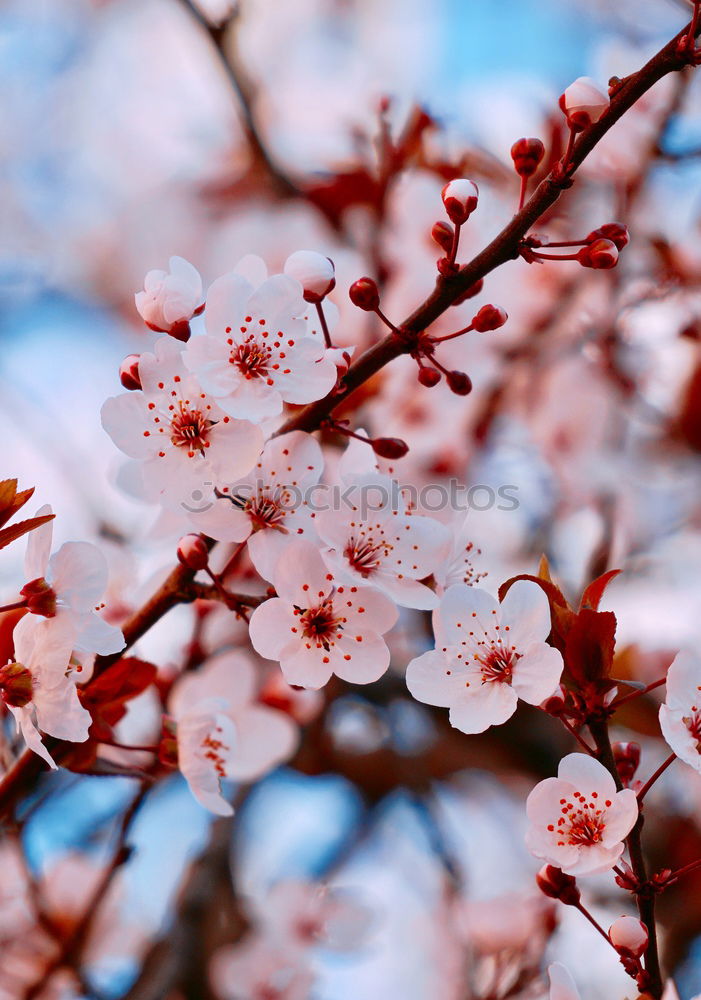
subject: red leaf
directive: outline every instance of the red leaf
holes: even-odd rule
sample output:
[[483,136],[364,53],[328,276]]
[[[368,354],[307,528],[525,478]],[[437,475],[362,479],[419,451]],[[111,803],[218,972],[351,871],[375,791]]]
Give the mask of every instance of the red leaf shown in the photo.
[[104,723],[111,727],[125,715],[127,702],[135,698],[154,682],[158,671],[154,664],[132,657],[127,657],[121,659],[93,681],[85,688],[80,690],[81,701],[92,713],[97,724]]
[[34,493],[34,487],[23,491],[17,492],[17,479],[0,480],[0,527],[7,523],[7,521],[25,505]]
[[541,587],[548,597],[551,605],[555,604],[564,608],[568,608],[568,604],[559,587],[550,581],[538,576],[527,574],[520,574],[505,581],[499,588],[498,595],[500,602],[502,601],[514,583],[522,580],[535,583]]
[[607,572],[600,576],[588,585],[584,591],[581,599],[580,610],[586,608],[597,610],[602,596],[609,583],[618,575],[620,574],[621,570],[616,569]]
[[4,548],[13,541],[34,530],[48,521],[52,520],[56,516],[53,514],[48,514],[21,521],[0,530],[0,549]]
[[[564,653],[565,667],[570,676],[582,687],[593,684],[598,687],[609,678],[613,660],[615,646],[616,618],[612,612],[600,612],[585,608],[576,615],[567,633]],[[611,683],[604,683],[603,687],[609,687]]]

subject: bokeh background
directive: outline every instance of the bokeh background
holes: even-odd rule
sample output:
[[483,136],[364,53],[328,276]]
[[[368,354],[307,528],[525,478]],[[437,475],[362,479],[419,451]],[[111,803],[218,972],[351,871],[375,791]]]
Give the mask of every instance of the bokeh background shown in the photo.
[[[0,9],[0,419],[4,476],[16,476],[56,510],[55,539],[98,539],[110,556],[115,577],[135,604],[172,559],[172,541],[153,534],[154,513],[117,488],[118,456],[100,426],[99,407],[116,390],[119,361],[151,343],[132,301],[145,273],[177,253],[196,264],[207,283],[249,253],[259,253],[275,271],[296,248],[317,248],[337,263],[340,342],[365,346],[379,334],[349,308],[345,288],[363,273],[382,279],[385,311],[396,320],[408,314],[434,284],[436,248],[428,240],[443,180],[462,163],[483,189],[479,218],[466,236],[465,252],[480,249],[513,212],[517,195],[508,149],[521,134],[558,142],[557,97],[575,77],[587,73],[602,82],[636,68],[683,24],[686,6],[666,0],[339,0],[241,0],[221,48],[238,76],[234,83],[197,12],[215,23],[233,9],[223,0],[192,9],[180,0],[5,0]],[[632,229],[631,251],[613,277],[513,263],[489,279],[487,299],[505,307],[512,318],[497,346],[458,346],[456,356],[477,384],[474,398],[423,403],[401,362],[363,412],[367,423],[410,441],[422,481],[450,474],[467,483],[517,487],[518,509],[474,512],[476,567],[492,590],[512,572],[533,572],[542,551],[571,595],[596,571],[621,564],[627,572],[609,589],[606,606],[618,613],[620,676],[657,677],[679,647],[701,640],[701,403],[698,399],[701,327],[701,121],[698,83],[686,78],[657,87],[586,166],[581,190],[546,223],[556,232],[586,231],[619,215]],[[484,996],[455,989],[456,954],[441,914],[446,870],[458,870],[469,903],[532,891],[536,864],[523,847],[524,795],[568,747],[567,738],[531,712],[487,737],[464,738],[402,693],[400,672],[389,690],[341,692],[292,766],[273,773],[246,796],[231,845],[238,891],[260,899],[279,877],[328,877],[359,892],[377,915],[370,942],[352,955],[317,954],[315,996],[325,1000]],[[211,821],[176,775],[152,794],[133,827],[134,856],[117,881],[106,929],[87,954],[85,994],[117,999],[129,991],[148,947],[183,925],[179,901],[211,833]],[[31,870],[53,881],[67,908],[105,853],[104,830],[132,793],[129,779],[84,777],[62,772],[29,805],[22,836]],[[701,851],[701,778],[682,767],[666,776],[649,832],[655,864],[686,863]],[[624,998],[630,981],[578,914],[564,909],[547,953],[569,965],[586,1000]],[[681,1000],[701,991],[701,894],[692,878],[662,904],[667,962],[677,967]],[[395,137],[420,106],[434,122],[417,154],[377,201],[368,187],[384,99],[385,121]],[[183,607],[141,644],[138,652],[160,664],[175,663],[190,636],[192,610]],[[654,699],[624,719],[652,771],[667,753],[656,736]],[[603,923],[620,914],[621,900],[607,882],[592,879],[594,908]],[[11,597],[21,576],[21,545],[2,552],[0,587]],[[270,163],[264,163],[234,84],[241,88]],[[196,986],[174,988],[171,997],[210,996],[203,971]],[[413,638],[396,639],[398,664]],[[9,892],[0,920],[12,919]]]

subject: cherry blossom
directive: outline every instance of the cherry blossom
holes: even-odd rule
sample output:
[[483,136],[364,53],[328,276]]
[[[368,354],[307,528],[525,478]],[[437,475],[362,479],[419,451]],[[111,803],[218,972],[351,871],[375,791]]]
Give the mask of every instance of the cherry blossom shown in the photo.
[[473,543],[473,518],[459,511],[450,522],[451,540],[450,549],[445,558],[435,571],[434,575],[439,593],[444,593],[451,585],[460,584],[474,586],[487,575],[486,571],[479,569],[482,550]]
[[102,407],[102,425],[119,449],[139,463],[139,489],[144,498],[174,508],[196,509],[217,482],[230,482],[250,471],[262,450],[263,440],[261,430],[248,420],[234,420],[220,408],[183,366],[181,353],[176,342],[166,336],[156,339],[154,354],[143,353],[138,366],[143,390],[130,391],[108,399]]
[[309,1000],[314,982],[314,977],[305,956],[298,951],[283,951],[278,944],[258,935],[252,935],[238,946],[221,948],[213,957],[210,973],[216,994],[227,1000]]
[[299,430],[268,440],[254,470],[236,484],[221,485],[209,506],[190,515],[190,522],[200,531],[220,541],[242,542],[248,539],[248,553],[255,567],[265,579],[272,580],[276,562],[293,537],[317,538],[313,523],[314,514],[309,505],[309,492],[319,481],[324,463],[320,446],[312,436]]
[[152,270],[147,273],[144,283],[144,290],[135,294],[136,308],[148,326],[155,331],[172,333],[180,339],[187,339],[186,331],[190,320],[199,311],[202,304],[202,281],[198,272],[187,260],[174,255],[169,262],[170,271]]
[[459,584],[448,588],[433,616],[436,649],[426,652],[409,663],[406,676],[407,685],[413,696],[424,703],[450,708],[450,724],[467,733],[482,732],[490,726],[503,723],[515,712],[519,698],[533,705],[540,705],[557,687],[563,667],[561,653],[545,643],[551,627],[548,601],[541,589],[520,581],[514,585],[500,604],[484,590]]
[[258,924],[267,938],[272,941],[277,941],[283,950],[304,949],[317,944],[340,951],[354,949],[366,938],[373,912],[349,891],[299,880],[286,880],[275,883],[258,909]]
[[287,259],[284,266],[284,273],[299,282],[302,288],[305,299],[310,302],[317,302],[324,298],[335,286],[335,269],[332,260],[315,251],[299,250],[290,255]]
[[570,127],[580,130],[597,121],[608,107],[610,102],[607,94],[589,77],[584,76],[578,78],[567,87],[560,99],[560,107],[565,114]]
[[221,793],[221,781],[232,777],[232,768],[235,760],[237,735],[234,723],[225,712],[226,702],[216,698],[208,697],[198,702],[180,706],[182,713],[176,716],[177,761],[179,769],[187,781],[193,796],[208,810],[218,815],[224,816],[233,814],[233,808]]
[[205,317],[207,334],[191,339],[184,355],[186,365],[196,375],[204,390],[217,399],[223,411],[236,418],[245,418],[258,422],[281,413],[283,402],[302,404],[321,398],[330,392],[336,381],[336,368],[332,359],[326,357],[323,341],[307,336],[305,317],[307,309],[299,282],[286,275],[272,275],[256,288],[243,274],[233,271],[217,279],[208,290]]
[[410,514],[396,482],[387,476],[372,473],[356,477],[343,493],[338,509],[329,509],[320,513],[315,522],[319,536],[327,547],[322,552],[329,569],[340,579],[375,588],[388,596],[399,605],[420,609],[433,609],[438,601],[436,594],[421,581],[429,577],[444,559],[450,544],[450,538],[446,528],[433,518]]
[[233,651],[222,653],[209,659],[197,672],[187,673],[177,681],[168,707],[176,718],[186,713],[188,705],[196,704],[209,696],[218,699],[222,713],[231,719],[235,727],[236,739],[234,751],[227,763],[227,776],[235,780],[248,781],[256,780],[293,754],[299,740],[299,729],[288,714],[256,702],[256,670],[251,658],[243,652]]
[[560,963],[552,963],[548,968],[548,972],[550,984],[549,1000],[581,1000],[580,994],[568,970]]
[[666,741],[679,758],[701,773],[701,658],[689,651],[681,651],[675,658],[668,671],[666,681],[666,699],[659,711],[660,728]]
[[42,741],[41,732],[57,738],[78,743],[86,741],[92,720],[89,712],[81,705],[70,663],[75,631],[70,618],[64,616],[49,622],[41,622],[27,614],[15,627],[13,637],[16,662],[29,673],[31,699],[18,705],[7,704],[28,747],[40,756],[53,768],[58,767]]
[[617,950],[628,953],[636,957],[642,956],[648,945],[649,935],[646,927],[640,920],[632,916],[624,915],[617,919],[609,928],[609,937],[612,943]]
[[379,679],[389,666],[390,653],[381,636],[393,626],[397,618],[397,609],[387,598],[367,588],[337,581],[325,565],[317,549],[309,542],[296,542],[289,545],[278,561],[273,580],[278,596],[265,602],[254,611],[250,623],[251,641],[258,654],[278,661],[289,684],[318,689],[334,674],[352,683],[365,684]]
[[[121,630],[105,621],[97,612],[108,585],[108,567],[106,557],[96,546],[84,541],[64,543],[54,554],[50,556],[53,533],[53,522],[47,521],[29,535],[25,560],[25,572],[28,582],[21,591],[31,613],[46,616],[48,628],[54,628],[54,623],[69,624],[73,648],[79,652],[107,655],[121,651],[125,644]],[[45,504],[36,514],[43,515],[51,513],[51,507]]]
[[618,860],[624,849],[623,839],[629,834],[638,817],[638,806],[635,792],[631,789],[617,790],[613,778],[600,762],[584,754],[575,753],[562,758],[558,770],[558,777],[547,778],[536,786],[527,799],[527,813],[530,825],[525,839],[532,853],[572,875],[592,874],[609,870]]

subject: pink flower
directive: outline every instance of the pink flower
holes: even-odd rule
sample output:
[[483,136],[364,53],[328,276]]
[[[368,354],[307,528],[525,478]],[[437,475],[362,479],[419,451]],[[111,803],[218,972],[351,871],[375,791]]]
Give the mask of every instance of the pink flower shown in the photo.
[[669,668],[666,681],[666,699],[659,711],[659,720],[664,738],[677,756],[701,773],[701,667],[701,660],[693,652],[683,651],[678,654]]
[[[96,613],[108,584],[108,566],[104,555],[96,546],[84,541],[65,543],[50,557],[53,532],[52,522],[48,521],[29,534],[25,560],[25,573],[28,581],[22,592],[32,613],[45,616],[47,631],[60,624],[69,628],[72,648],[81,652],[107,655],[121,651],[126,646],[121,629],[109,624]],[[37,511],[38,516],[51,513],[51,506],[45,505]]]
[[550,983],[549,1000],[581,1000],[580,994],[568,970],[561,963],[554,963],[549,966],[548,971]]
[[102,407],[102,425],[119,449],[140,463],[141,488],[144,498],[174,508],[197,509],[218,482],[229,482],[251,471],[262,449],[263,439],[260,429],[248,421],[234,420],[220,409],[216,401],[205,393],[192,375],[183,366],[181,353],[176,342],[166,336],[155,341],[154,354],[142,354],[139,369],[143,390],[130,391],[108,399]]
[[40,756],[53,768],[58,767],[42,742],[41,732],[70,742],[84,742],[88,737],[88,731],[92,721],[90,713],[81,705],[70,664],[74,635],[73,624],[68,616],[58,617],[52,621],[39,621],[31,615],[27,615],[14,627],[13,638],[16,661],[29,673],[31,680],[31,700],[19,707],[8,704],[28,747]]
[[214,954],[210,971],[210,975],[216,994],[226,1000],[309,1000],[314,983],[314,978],[305,956],[296,951],[284,951],[276,944],[261,936],[250,936],[241,945],[223,947]]
[[284,266],[284,273],[299,282],[302,287],[305,300],[314,303],[320,301],[335,287],[335,268],[331,259],[315,251],[299,250],[290,255],[287,259]]
[[609,928],[609,937],[612,943],[617,950],[628,953],[636,957],[641,956],[647,948],[648,942],[648,932],[644,924],[635,917],[624,915],[617,919]]
[[598,120],[609,106],[609,96],[590,77],[580,77],[567,87],[560,99],[560,108],[565,113],[569,126],[578,130],[582,130]]
[[343,502],[335,509],[324,510],[315,521],[319,536],[327,547],[323,552],[326,563],[337,578],[357,584],[376,588],[400,605],[420,609],[430,609],[436,606],[438,600],[434,592],[420,581],[430,576],[441,563],[449,548],[450,538],[445,527],[432,518],[409,514],[396,482],[387,476],[372,473],[364,476],[357,476],[342,494]]
[[237,542],[248,540],[248,553],[255,567],[264,579],[272,580],[277,560],[292,538],[316,538],[313,523],[314,515],[308,504],[308,491],[319,482],[324,464],[321,448],[312,436],[299,430],[269,440],[253,471],[235,485],[221,485],[220,494],[205,510],[191,513],[190,520],[198,530],[218,540]]
[[530,825],[526,836],[527,844],[532,853],[572,875],[592,874],[609,870],[618,860],[624,849],[623,839],[629,834],[638,817],[638,806],[635,791],[628,789],[617,791],[613,778],[600,762],[584,754],[574,753],[563,758],[559,765],[558,776],[545,779],[532,790],[527,801],[527,813]]
[[537,706],[556,690],[563,667],[561,653],[544,643],[551,629],[549,606],[546,595],[538,588],[521,581],[514,585],[500,604],[489,594],[480,588],[455,585],[447,590],[433,616],[436,649],[426,652],[409,663],[406,676],[407,686],[414,697],[425,703],[450,708],[450,724],[467,733],[477,733],[504,722],[515,712],[519,698]]
[[317,689],[323,686],[334,673],[348,682],[363,684],[375,681],[386,671],[391,655],[381,636],[393,626],[397,618],[397,609],[388,599],[368,588],[338,583],[328,570],[317,549],[310,542],[290,543],[278,562],[274,577],[274,585],[279,596],[265,602],[254,611],[250,623],[251,642],[259,655],[279,661],[286,679],[290,684]]
[[232,768],[235,760],[236,746],[236,729],[234,723],[224,711],[225,705],[220,699],[206,698],[194,704],[190,703],[181,706],[181,714],[176,715],[177,758],[179,769],[187,781],[193,796],[209,811],[222,816],[233,814],[233,808],[221,793],[221,780],[233,777]]
[[202,303],[202,282],[199,273],[191,264],[181,257],[173,256],[169,260],[170,273],[162,270],[152,270],[147,273],[144,283],[144,290],[135,294],[136,309],[150,328],[159,332],[169,332],[181,325],[186,326],[191,318],[199,311]]
[[451,536],[451,544],[449,552],[434,573],[439,592],[443,592],[454,584],[477,585],[488,573],[479,569],[482,550],[476,547],[472,539],[473,535],[474,519],[460,512],[454,516],[449,525]]
[[372,919],[372,911],[364,905],[349,891],[304,881],[287,880],[276,883],[269,891],[264,901],[257,906],[258,924],[267,938],[278,943],[283,950],[305,949],[317,945],[341,951],[355,949],[367,937],[368,926]]
[[168,706],[175,718],[186,713],[188,705],[197,704],[209,696],[218,700],[221,712],[234,722],[236,736],[235,749],[226,766],[227,777],[242,781],[254,781],[293,755],[299,740],[299,728],[287,714],[256,702],[257,686],[256,670],[252,661],[244,652],[231,651],[222,653],[210,659],[196,672],[188,672],[177,680]]
[[259,422],[280,413],[284,402],[303,404],[324,397],[336,383],[336,368],[332,360],[326,357],[323,341],[307,336],[305,317],[307,309],[299,282],[285,275],[272,275],[256,289],[241,273],[231,272],[215,281],[208,291],[205,316],[207,335],[192,338],[184,355],[186,365],[197,377],[205,391],[217,399],[222,409],[231,416]]

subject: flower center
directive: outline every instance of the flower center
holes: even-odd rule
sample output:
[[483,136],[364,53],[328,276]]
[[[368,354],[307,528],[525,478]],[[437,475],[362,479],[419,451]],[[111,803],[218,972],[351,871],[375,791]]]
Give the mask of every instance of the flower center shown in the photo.
[[475,654],[475,658],[481,665],[482,683],[502,683],[511,684],[515,665],[520,656],[512,647],[505,647],[501,643],[492,645],[489,649],[482,653]]
[[245,510],[252,522],[254,531],[268,528],[287,533],[284,523],[286,512],[282,507],[277,496],[259,492],[255,497],[248,499],[245,504]]
[[366,578],[378,569],[391,550],[390,546],[384,540],[378,543],[370,537],[357,538],[351,535],[345,547],[343,554],[353,569]]
[[304,610],[295,607],[295,614],[298,614],[303,637],[313,643],[319,648],[324,648],[327,652],[334,640],[340,639],[345,619],[337,614],[334,609],[332,597],[328,597],[317,607]]
[[[592,791],[589,802],[586,796],[579,792],[575,792],[572,800],[564,798],[560,799],[561,813],[556,824],[550,824],[547,829],[551,832],[556,831],[561,838],[558,842],[558,846],[572,845],[592,847],[600,843],[606,826],[605,819],[605,809],[597,801],[598,793]],[[607,799],[604,804],[606,808],[611,807],[611,801]]]
[[266,378],[270,367],[271,350],[267,345],[258,343],[252,338],[248,338],[245,342],[239,345],[230,353],[229,362],[236,367],[241,374],[247,379]]
[[196,450],[202,452],[209,447],[208,437],[212,424],[199,410],[190,409],[181,402],[176,413],[171,420],[171,442],[176,447],[187,448],[192,456]]
[[694,740],[696,740],[698,749],[701,744],[701,713],[696,705],[691,705],[691,715],[683,717],[683,721],[688,731]]

